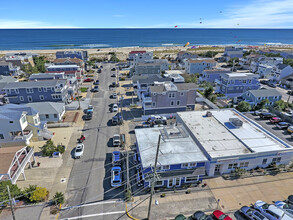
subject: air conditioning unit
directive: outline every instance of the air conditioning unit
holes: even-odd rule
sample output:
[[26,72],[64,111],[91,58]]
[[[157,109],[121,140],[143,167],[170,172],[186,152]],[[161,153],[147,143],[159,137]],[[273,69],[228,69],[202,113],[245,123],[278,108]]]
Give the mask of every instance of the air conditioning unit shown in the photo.
[[243,121],[238,118],[230,118],[229,120],[231,124],[235,127],[240,128],[238,127],[242,127],[243,123]]

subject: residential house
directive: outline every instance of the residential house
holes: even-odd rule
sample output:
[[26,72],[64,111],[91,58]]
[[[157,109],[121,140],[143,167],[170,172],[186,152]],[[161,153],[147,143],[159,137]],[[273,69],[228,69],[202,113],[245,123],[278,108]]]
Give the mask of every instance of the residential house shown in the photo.
[[12,66],[14,65],[10,62],[2,61],[0,59],[0,75],[8,76],[12,75],[15,76],[19,75],[20,71],[20,68],[18,67]]
[[144,114],[150,114],[171,113],[177,112],[179,111],[194,110],[195,105],[196,93],[196,84],[192,83],[181,83],[175,84],[171,82],[165,82],[161,83],[157,83],[153,86],[149,86],[148,93],[142,93],[142,107],[144,111]]
[[258,75],[251,73],[227,73],[222,75],[220,80],[216,80],[217,85],[215,91],[215,92],[223,94],[227,97],[230,98],[238,97],[242,95],[244,93],[249,90],[255,90],[260,88],[259,77]]
[[224,56],[226,59],[226,61],[228,61],[233,58],[242,58],[243,56],[243,48],[241,47],[226,47],[224,52]]
[[66,78],[75,78],[80,79],[83,72],[83,70],[77,65],[51,65],[47,67],[47,72],[50,73],[59,73],[64,72],[65,79]]
[[65,79],[64,72],[53,73],[53,72],[51,73],[39,73],[31,74],[29,78],[30,81],[43,80],[48,80],[61,79]]
[[147,77],[145,78],[140,78],[137,80],[135,92],[137,96],[139,101],[141,102],[142,96],[142,94],[147,93],[148,93],[148,91],[149,87],[159,83],[168,82],[172,81],[171,80],[170,78],[163,78],[162,76],[158,75],[147,75]]
[[36,110],[39,114],[40,120],[44,122],[58,122],[62,121],[62,119],[65,113],[65,107],[64,103],[48,102],[42,102],[41,104],[39,103],[28,103],[24,105],[26,106]]
[[157,159],[157,167],[156,171],[160,177],[160,180],[155,182],[155,187],[165,187],[170,188],[183,187],[190,184],[195,183],[199,180],[233,172],[239,168],[249,170],[259,167],[264,168],[268,167],[272,164],[282,165],[286,165],[291,162],[293,155],[293,147],[263,128],[263,127],[243,114],[234,109],[219,109],[217,110],[178,112],[176,116],[176,125],[150,128],[135,129],[136,141],[136,151],[143,178],[143,184],[145,188],[150,187],[155,164],[157,143],[160,137],[159,151]]
[[39,56],[39,55],[35,53],[25,52],[21,52],[17,53],[7,53],[5,56],[5,61],[10,62],[15,66],[17,66],[21,67],[25,64],[31,64],[33,66],[35,65],[34,62],[33,58]]
[[242,94],[242,96],[246,102],[247,101],[251,106],[255,106],[260,104],[262,100],[268,99],[269,101],[270,102],[266,105],[274,105],[275,102],[281,100],[282,96],[281,93],[274,89],[261,89],[257,90],[249,90]]
[[257,71],[255,72],[259,74],[260,78],[269,78],[271,76],[273,69],[273,67],[267,64],[259,64],[258,67]]
[[21,174],[22,174],[24,180],[26,179],[24,171],[28,164],[31,169],[32,167],[32,162],[36,162],[35,160],[33,148],[29,148],[25,146],[17,146],[13,147],[0,147],[0,181],[11,181],[12,184],[15,184]]
[[184,77],[181,76],[183,75],[174,73],[168,74],[170,73],[165,73],[164,76],[166,78],[170,78],[173,83],[184,83],[185,81]]
[[199,55],[195,54],[185,51],[181,51],[177,53],[177,58],[175,59],[179,62],[183,62],[183,60],[187,59],[191,59],[198,58],[198,56]]
[[204,58],[200,58],[196,59],[191,59],[185,60],[185,69],[188,74],[202,73],[204,70],[211,69],[215,68],[217,63],[214,59]]
[[293,69],[290,65],[284,64],[276,64],[278,65],[274,66],[271,74],[270,79],[271,80],[275,82],[279,83],[281,79],[282,79],[293,74]]
[[209,70],[205,70],[200,74],[199,81],[200,82],[208,82],[212,84],[215,84],[215,80],[220,80],[221,76],[224,74],[228,73],[232,73],[232,71],[223,69],[207,69]]
[[84,65],[84,61],[82,59],[76,58],[58,58],[60,59],[56,59],[53,61],[54,65],[75,65],[79,66],[83,71],[85,67]]
[[2,90],[6,95],[5,96],[6,101],[10,103],[19,104],[33,102],[67,102],[69,98],[68,91],[68,87],[67,80],[49,80],[20,82],[10,83],[6,84]]
[[87,61],[88,59],[88,51],[57,51],[56,54],[56,59],[71,58],[76,58],[80,59],[84,61]]
[[285,86],[285,88],[293,89],[293,75],[288,75],[290,76],[285,77],[282,79],[280,81],[281,86]]
[[133,60],[131,64],[131,66],[134,66],[138,64],[139,63],[143,63],[147,61],[148,60],[152,60],[153,58],[153,52],[146,52],[144,53],[135,53],[133,56]]
[[133,75],[144,75],[157,74],[161,74],[161,65],[158,63],[139,63],[134,68],[133,67],[131,71]]

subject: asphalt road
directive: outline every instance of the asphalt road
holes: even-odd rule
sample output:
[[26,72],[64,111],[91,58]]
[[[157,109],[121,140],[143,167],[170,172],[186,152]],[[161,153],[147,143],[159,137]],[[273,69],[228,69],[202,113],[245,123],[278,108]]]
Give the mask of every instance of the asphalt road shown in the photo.
[[[85,149],[83,157],[74,161],[74,165],[72,169],[68,183],[67,192],[68,198],[64,207],[69,207],[83,205],[80,207],[75,207],[61,212],[60,219],[117,219],[125,212],[125,206],[123,201],[120,200],[124,197],[123,186],[117,189],[113,189],[110,184],[111,157],[111,153],[118,148],[111,147],[111,138],[115,133],[120,134],[119,126],[109,126],[109,120],[116,114],[110,112],[110,105],[117,102],[115,99],[110,99],[109,97],[113,91],[109,90],[109,85],[116,80],[115,78],[110,76],[112,71],[113,64],[103,64],[103,69],[98,78],[101,81],[99,87],[100,91],[94,94],[91,103],[94,107],[94,111],[92,120],[86,122],[83,133],[86,138],[85,143]],[[121,219],[127,219],[124,215]]]

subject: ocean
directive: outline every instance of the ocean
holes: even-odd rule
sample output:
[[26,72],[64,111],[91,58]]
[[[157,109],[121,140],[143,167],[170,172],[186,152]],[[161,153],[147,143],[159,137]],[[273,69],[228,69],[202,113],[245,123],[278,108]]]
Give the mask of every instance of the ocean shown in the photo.
[[190,46],[203,45],[246,45],[293,44],[293,29],[180,29],[174,28],[172,29],[0,29],[0,50],[20,50],[43,49],[68,49],[73,48],[77,49],[88,48],[130,47],[138,47],[181,46],[190,41]]

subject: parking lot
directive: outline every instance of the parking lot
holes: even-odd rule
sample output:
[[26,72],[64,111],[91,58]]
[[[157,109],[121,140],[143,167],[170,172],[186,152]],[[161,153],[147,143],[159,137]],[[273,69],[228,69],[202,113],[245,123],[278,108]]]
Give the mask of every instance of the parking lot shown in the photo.
[[282,140],[291,145],[293,144],[293,139],[290,134],[287,130],[288,129],[280,129],[274,124],[269,121],[269,119],[263,119],[259,117],[261,116],[257,116],[250,113],[246,113],[245,115],[249,118],[256,122],[260,125],[265,129],[267,130]]

